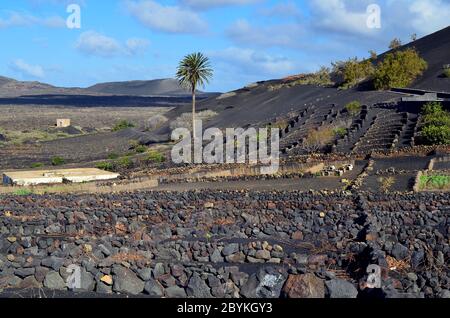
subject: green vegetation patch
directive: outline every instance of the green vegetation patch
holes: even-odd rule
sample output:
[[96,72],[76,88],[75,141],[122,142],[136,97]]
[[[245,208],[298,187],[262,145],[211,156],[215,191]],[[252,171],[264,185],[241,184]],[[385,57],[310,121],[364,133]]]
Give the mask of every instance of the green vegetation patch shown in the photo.
[[375,70],[371,60],[368,59],[360,61],[358,58],[353,58],[346,61],[342,61],[333,63],[333,68],[334,72],[342,77],[343,81],[340,87],[342,89],[348,89],[356,86],[360,83],[364,81],[369,79],[373,75]]
[[345,107],[345,108],[351,116],[355,116],[359,114],[361,111],[361,107],[362,109],[361,103],[357,101],[355,101],[348,103]]
[[386,54],[385,58],[378,64],[374,73],[374,81],[373,81],[375,89],[380,90],[387,90],[395,87],[399,88],[403,88],[407,87],[428,68],[427,62],[421,58],[417,51],[411,48],[410,49],[402,50]]
[[112,129],[113,133],[114,132],[122,130],[129,128],[132,128],[136,126],[133,123],[129,122],[126,120],[122,120],[118,122],[117,122],[113,128]]
[[53,166],[57,166],[64,165],[65,163],[65,159],[61,157],[60,157],[57,156],[52,158],[51,162]]
[[50,132],[38,130],[25,130],[21,131],[11,130],[1,130],[0,128],[0,133],[6,137],[6,142],[2,142],[5,144],[20,145],[20,144],[36,142],[49,141],[66,138],[71,136],[65,133],[55,132]]
[[342,137],[346,135],[347,133],[347,129],[343,127],[338,127],[333,130],[335,135],[338,137]]
[[13,195],[20,196],[27,196],[33,194],[33,192],[31,190],[27,189],[19,189],[15,191],[14,190]]
[[133,167],[133,162],[130,157],[126,156],[119,159],[115,162],[116,167],[120,168],[121,169],[128,169]]
[[146,159],[148,161],[154,163],[161,163],[166,161],[166,160],[165,156],[161,153],[155,150],[151,150],[153,151],[149,151],[148,155]]
[[449,190],[450,188],[450,175],[422,175],[420,178],[419,182],[419,186],[421,190]]
[[423,120],[423,124],[421,128],[420,135],[423,139],[426,144],[433,145],[450,145],[450,114],[448,111],[444,110],[442,104],[438,102],[428,102],[422,109]]
[[96,168],[103,170],[110,171],[114,171],[115,167],[113,163],[111,162],[106,161],[104,162],[98,163],[96,166]]
[[42,163],[33,163],[31,166],[32,169],[39,168],[43,167],[45,165]]
[[116,153],[111,153],[108,155],[108,159],[113,160],[118,159],[120,156]]
[[450,65],[447,65],[443,67],[443,76],[447,78],[450,78]]

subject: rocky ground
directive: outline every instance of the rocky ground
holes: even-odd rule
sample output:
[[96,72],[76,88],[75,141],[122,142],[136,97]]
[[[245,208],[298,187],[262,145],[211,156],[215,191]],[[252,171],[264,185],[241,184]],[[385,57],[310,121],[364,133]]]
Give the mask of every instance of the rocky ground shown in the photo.
[[[76,292],[92,292],[96,295],[124,295],[158,297],[259,297],[268,298],[291,297],[428,297],[450,297],[450,279],[448,266],[450,225],[448,219],[450,208],[450,196],[446,194],[376,194],[352,192],[301,192],[213,191],[183,192],[139,192],[126,194],[43,196],[4,196],[0,198],[0,287],[4,296],[19,295],[37,296],[41,290],[47,295],[67,294],[68,268],[77,265],[80,270],[81,288]],[[367,267],[370,263],[381,266],[381,289],[367,289]]]

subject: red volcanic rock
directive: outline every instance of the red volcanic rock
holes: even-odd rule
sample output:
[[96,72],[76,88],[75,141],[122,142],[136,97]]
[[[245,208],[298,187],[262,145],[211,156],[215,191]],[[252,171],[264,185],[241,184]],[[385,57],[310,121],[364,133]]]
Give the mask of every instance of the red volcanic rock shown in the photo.
[[285,297],[290,298],[325,298],[325,289],[324,282],[313,274],[305,274],[303,275],[290,275],[287,280],[283,288],[282,292]]

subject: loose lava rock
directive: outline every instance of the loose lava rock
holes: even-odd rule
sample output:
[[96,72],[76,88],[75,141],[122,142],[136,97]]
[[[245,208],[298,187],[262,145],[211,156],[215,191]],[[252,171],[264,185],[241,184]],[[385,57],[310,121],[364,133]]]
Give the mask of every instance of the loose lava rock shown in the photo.
[[[144,192],[79,195],[38,195],[21,196],[5,195],[0,198],[0,291],[40,288],[68,292],[71,273],[67,270],[74,265],[80,268],[80,284],[74,291],[154,297],[303,298],[407,297],[448,298],[450,294],[450,279],[448,266],[450,225],[448,218],[450,207],[450,195],[444,193],[396,194],[354,192],[240,191],[223,191],[204,190],[184,192]],[[370,290],[368,264],[380,267],[381,288]]]

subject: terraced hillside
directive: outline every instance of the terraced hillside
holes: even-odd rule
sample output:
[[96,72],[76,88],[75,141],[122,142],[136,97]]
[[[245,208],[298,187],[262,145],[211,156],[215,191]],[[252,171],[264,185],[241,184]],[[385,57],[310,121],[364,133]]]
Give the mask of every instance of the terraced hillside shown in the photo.
[[[219,114],[204,124],[208,127],[247,127],[251,125],[263,127],[269,124],[278,126],[280,121],[289,123],[282,127],[282,150],[286,153],[302,153],[301,147],[304,139],[309,131],[336,122],[345,113],[344,108],[347,103],[354,101],[367,105],[363,112],[352,124],[347,135],[336,141],[333,151],[346,152],[366,152],[399,148],[412,145],[418,117],[418,106],[409,109],[398,103],[406,94],[383,91],[371,91],[364,88],[356,88],[342,91],[332,87],[320,87],[307,85],[283,86],[286,80],[272,80],[256,83],[235,91],[201,101],[198,106],[199,110],[212,110]],[[450,27],[406,45],[403,47],[415,47],[428,64],[428,70],[411,87],[433,91],[450,92],[450,79],[442,76],[443,66],[450,63],[448,52],[450,52]],[[168,113],[168,117],[173,119],[190,110],[189,105],[177,108]],[[156,132],[167,135],[170,131],[167,125]],[[391,104],[389,109],[379,106]],[[384,53],[378,59],[384,58]]]

